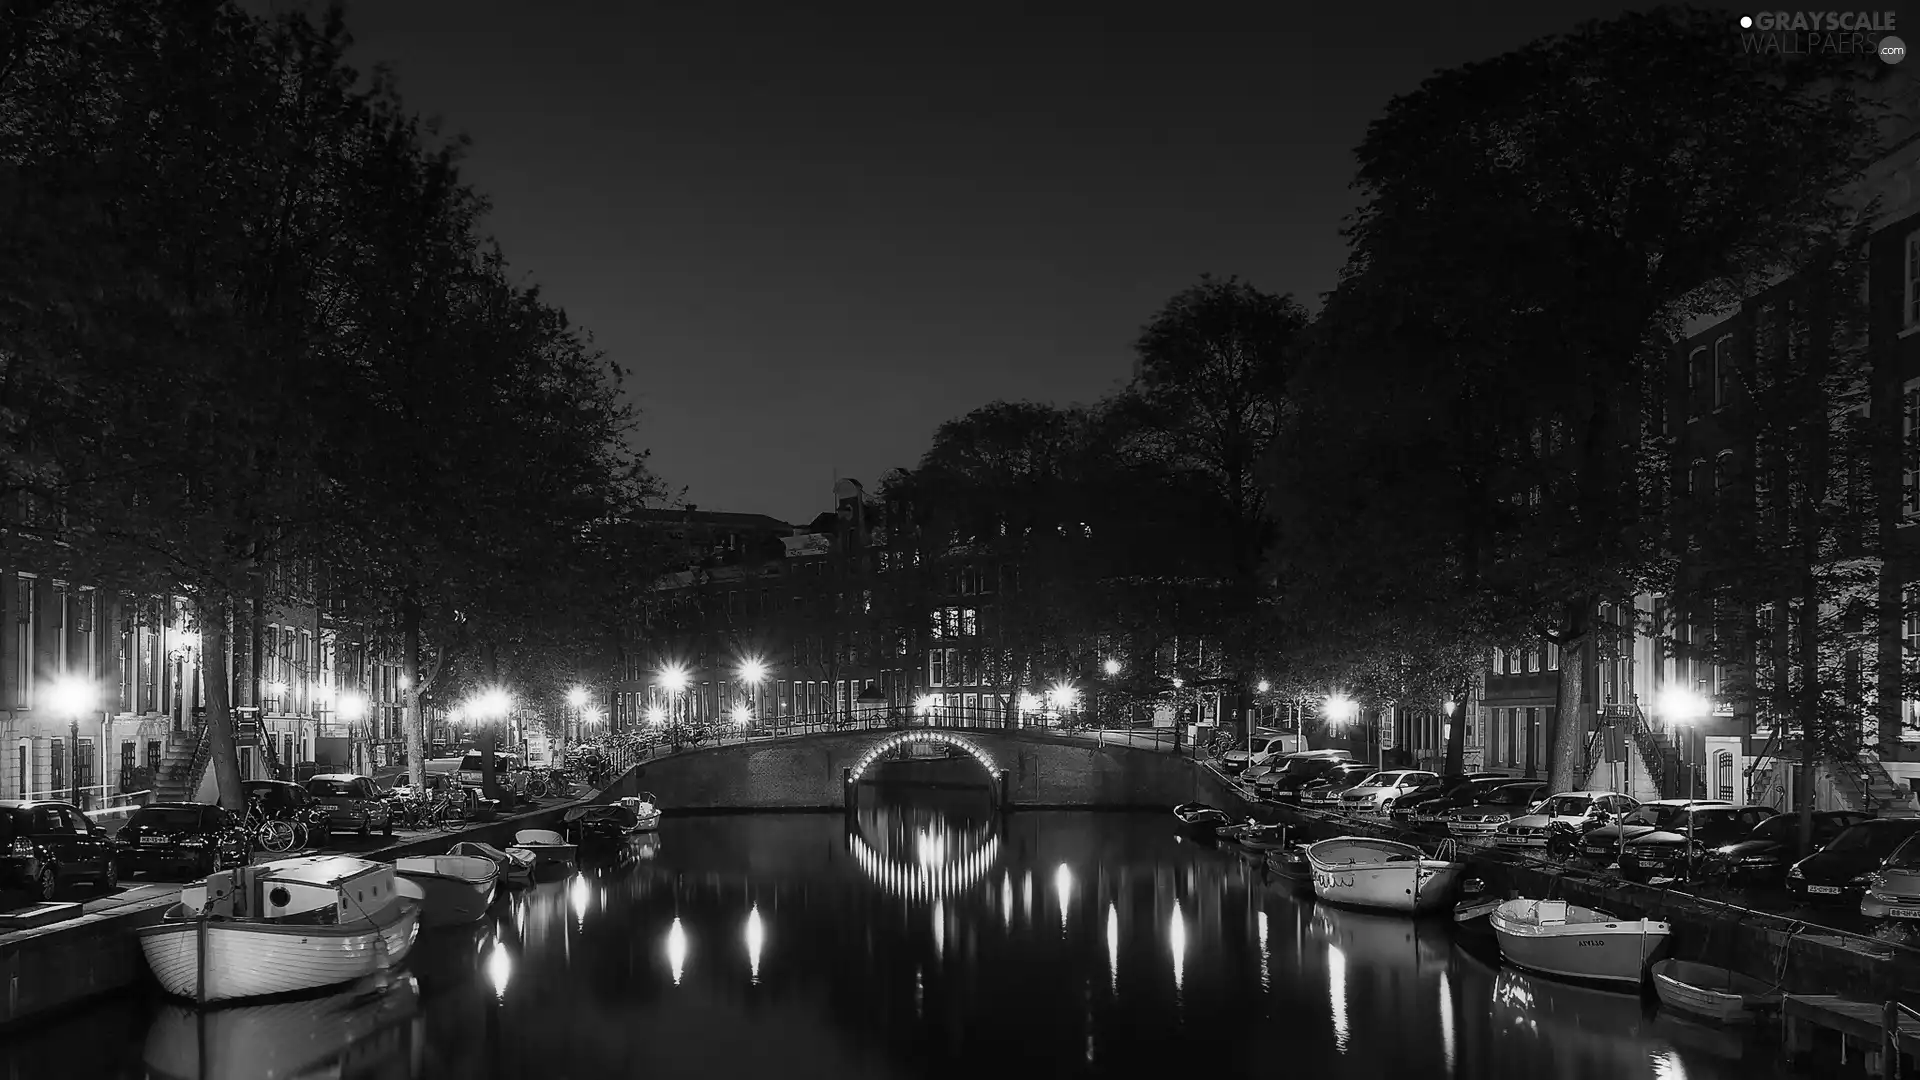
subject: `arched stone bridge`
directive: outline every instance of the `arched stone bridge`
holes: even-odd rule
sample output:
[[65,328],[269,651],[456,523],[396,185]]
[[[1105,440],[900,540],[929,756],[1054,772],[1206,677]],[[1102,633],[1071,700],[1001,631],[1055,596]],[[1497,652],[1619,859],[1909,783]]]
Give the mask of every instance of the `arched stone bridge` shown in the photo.
[[875,766],[888,751],[910,743],[944,743],[959,748],[972,762],[958,762],[944,774],[960,782],[990,784],[1001,809],[1078,808],[1162,808],[1210,794],[1204,772],[1183,756],[1152,749],[1104,746],[1041,732],[913,727],[904,729],[837,731],[691,749],[636,764],[619,783],[624,788],[652,791],[667,811],[847,809],[864,781],[876,779]]

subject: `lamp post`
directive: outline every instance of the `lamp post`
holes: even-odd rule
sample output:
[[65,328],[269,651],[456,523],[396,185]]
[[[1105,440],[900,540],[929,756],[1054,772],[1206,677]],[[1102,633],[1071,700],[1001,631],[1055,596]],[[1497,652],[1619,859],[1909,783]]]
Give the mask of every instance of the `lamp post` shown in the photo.
[[[339,720],[348,725],[348,733],[351,745],[353,726],[366,717],[369,707],[368,701],[361,693],[349,691],[338,695],[334,704],[334,711]],[[294,779],[291,775],[285,779]]]
[[75,806],[84,809],[79,750],[79,718],[91,709],[96,699],[95,687],[84,680],[71,676],[62,676],[49,687],[49,703],[55,715],[66,717],[70,723],[72,753],[72,801]]
[[669,664],[660,674],[661,685],[668,693],[668,716],[669,734],[673,747],[678,750],[681,740],[680,696],[690,683],[685,668],[677,664]]
[[739,679],[748,686],[752,716],[763,715],[762,693],[761,689],[767,676],[767,668],[764,662],[757,658],[750,657],[742,661],[738,670]]
[[573,742],[578,742],[582,739],[581,730],[584,718],[584,711],[589,699],[589,692],[583,687],[575,687],[569,691],[567,698],[569,704],[574,711]]
[[1358,704],[1342,693],[1334,692],[1326,698],[1323,707],[1323,714],[1331,721],[1347,724],[1358,714]]
[[[1664,720],[1679,728],[1708,715],[1711,711],[1711,702],[1698,692],[1681,686],[1669,685],[1658,694],[1655,701],[1656,709]],[[1688,781],[1687,798],[1697,797],[1691,769],[1691,736],[1684,740],[1685,750],[1683,756]],[[1675,760],[1676,771],[1683,767],[1683,760]]]
[[[1102,663],[1102,671],[1106,678],[1106,684],[1103,688],[1105,698],[1109,703],[1107,712],[1111,713],[1110,703],[1114,693],[1112,684],[1120,675],[1124,669],[1123,661],[1116,657],[1109,657]],[[1094,709],[1095,718],[1104,730],[1108,721],[1102,719],[1101,698],[1097,696]],[[1097,695],[1101,692],[1097,690]]]

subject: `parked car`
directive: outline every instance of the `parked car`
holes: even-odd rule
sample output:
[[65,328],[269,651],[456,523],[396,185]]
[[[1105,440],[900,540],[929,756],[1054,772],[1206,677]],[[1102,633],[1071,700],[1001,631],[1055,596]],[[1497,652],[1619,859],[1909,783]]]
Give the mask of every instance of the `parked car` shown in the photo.
[[1489,794],[1498,787],[1512,782],[1512,778],[1503,774],[1481,772],[1441,777],[1438,782],[1395,799],[1388,815],[1393,821],[1405,823],[1426,823],[1442,821],[1449,811],[1476,803],[1483,796]]
[[52,801],[0,801],[0,882],[32,891],[40,901],[52,900],[62,888],[78,881],[92,882],[103,891],[112,891],[119,883],[113,843],[107,833],[71,803]]
[[1351,753],[1343,750],[1301,751],[1284,757],[1282,767],[1257,778],[1255,782],[1255,793],[1261,798],[1284,802],[1299,801],[1301,789],[1312,782],[1324,778],[1336,768],[1351,763]]
[[243,822],[217,805],[190,803],[153,803],[140,807],[130,816],[114,839],[119,873],[124,878],[145,871],[179,871],[192,876],[206,876],[230,866],[246,865],[250,861],[251,843]]
[[[495,772],[496,782],[503,791],[516,798],[524,797],[527,774],[525,765],[513,754],[502,751],[495,751]],[[463,784],[477,788],[483,785],[483,759],[479,750],[469,750],[463,757],[454,775]]]
[[392,819],[386,799],[372,779],[363,775],[335,773],[316,776],[307,781],[307,791],[320,803],[330,807],[330,827],[335,830],[350,829],[365,837],[376,828],[388,836],[392,836]]
[[1439,776],[1433,772],[1416,770],[1393,770],[1373,773],[1341,795],[1341,810],[1346,813],[1379,814],[1389,810],[1397,797],[1415,792],[1438,782]]
[[1870,875],[1907,840],[1920,832],[1920,818],[1889,818],[1869,820],[1846,828],[1821,850],[1798,861],[1788,871],[1786,885],[1789,895],[1798,902],[1859,904],[1869,883]]
[[1298,798],[1301,805],[1324,809],[1334,809],[1339,806],[1341,797],[1346,790],[1373,774],[1374,770],[1371,764],[1344,762],[1334,766],[1320,777],[1305,784],[1298,789]]
[[[1799,813],[1781,813],[1768,818],[1743,839],[1723,846],[1709,853],[1702,866],[1703,873],[1725,875],[1732,884],[1775,882],[1783,878],[1789,867],[1801,857],[1798,847]],[[1844,829],[1871,819],[1873,815],[1858,811],[1824,811],[1813,814],[1813,851],[1829,843]]]
[[1580,791],[1554,794],[1528,815],[1515,818],[1499,827],[1495,834],[1495,844],[1504,849],[1545,848],[1556,826],[1584,831],[1590,824],[1595,826],[1612,822],[1639,804],[1629,796],[1607,791]]
[[1920,925],[1920,835],[1909,838],[1887,858],[1878,871],[1870,874],[1860,907],[1861,914],[1869,918],[1898,920],[1910,924]]
[[249,806],[257,799],[262,813],[270,817],[301,822],[306,826],[308,843],[318,846],[331,842],[331,806],[319,802],[303,784],[270,780],[243,781],[242,788]]
[[1588,861],[1609,865],[1619,858],[1625,842],[1668,827],[1672,822],[1683,819],[1689,807],[1697,806],[1731,806],[1724,800],[1661,799],[1642,803],[1616,821],[1584,831],[1577,854]]
[[1479,796],[1480,801],[1448,811],[1445,819],[1449,833],[1458,839],[1473,840],[1491,840],[1497,833],[1499,828],[1514,818],[1525,815],[1547,795],[1547,784],[1542,781],[1520,781],[1501,785]]
[[1657,877],[1691,879],[1707,853],[1744,838],[1773,814],[1771,808],[1760,806],[1738,806],[1717,803],[1693,805],[1664,820],[1658,829],[1627,840],[1619,860],[1621,875],[1629,880],[1645,882]]
[[1256,729],[1247,743],[1223,754],[1220,761],[1220,769],[1228,775],[1240,774],[1252,766],[1265,765],[1270,758],[1305,749],[1305,738],[1296,734],[1287,734],[1276,731]]

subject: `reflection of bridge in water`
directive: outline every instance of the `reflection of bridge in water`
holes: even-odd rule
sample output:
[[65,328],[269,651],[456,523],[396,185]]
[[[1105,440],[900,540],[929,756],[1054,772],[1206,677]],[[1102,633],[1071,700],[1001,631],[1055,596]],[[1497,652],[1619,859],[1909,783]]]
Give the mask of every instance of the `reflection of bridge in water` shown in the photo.
[[978,887],[1001,857],[1003,843],[998,822],[993,816],[977,819],[957,817],[945,808],[885,803],[848,816],[847,846],[865,875],[888,892],[914,901],[931,902]]

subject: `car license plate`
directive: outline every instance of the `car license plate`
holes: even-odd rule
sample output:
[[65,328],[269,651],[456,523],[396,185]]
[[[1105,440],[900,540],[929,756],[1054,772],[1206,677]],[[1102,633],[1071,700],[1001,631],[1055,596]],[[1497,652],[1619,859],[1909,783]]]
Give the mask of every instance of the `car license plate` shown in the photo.
[[1603,846],[1590,846],[1585,850],[1592,855],[1606,855],[1611,853],[1613,849]]
[[1920,919],[1920,907],[1890,907],[1887,911],[1888,917],[1907,919]]
[[1841,895],[1841,890],[1838,886],[1810,885],[1805,888],[1808,893],[1818,895]]
[[1636,862],[1643,867],[1654,868],[1664,867],[1668,864],[1668,860],[1661,858],[1651,858],[1641,857],[1636,859]]

